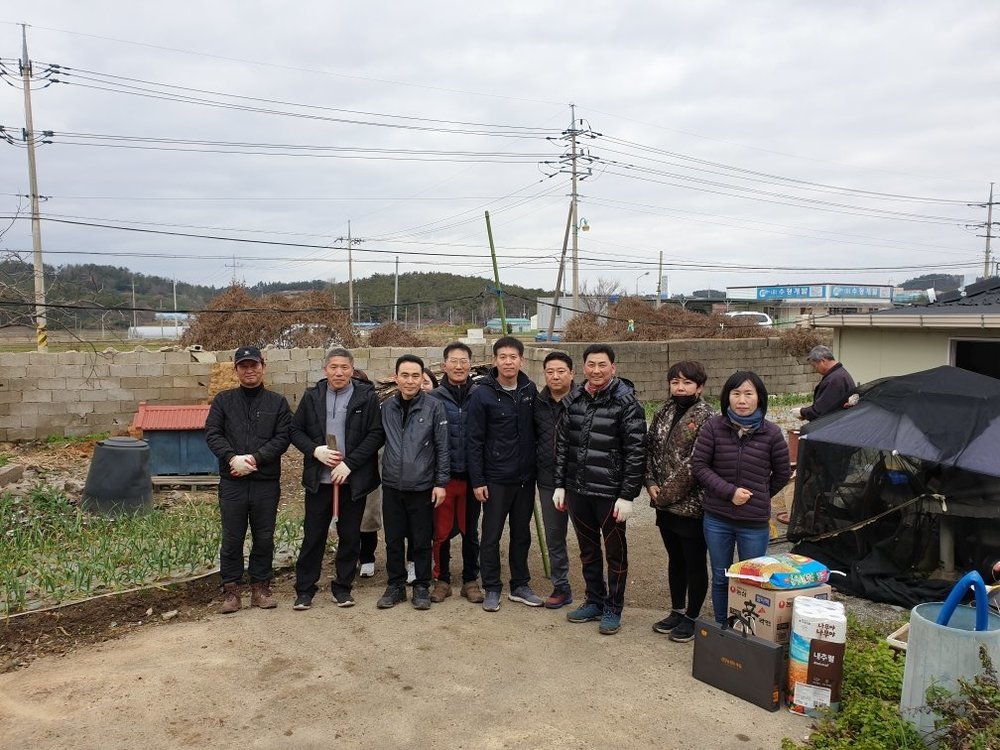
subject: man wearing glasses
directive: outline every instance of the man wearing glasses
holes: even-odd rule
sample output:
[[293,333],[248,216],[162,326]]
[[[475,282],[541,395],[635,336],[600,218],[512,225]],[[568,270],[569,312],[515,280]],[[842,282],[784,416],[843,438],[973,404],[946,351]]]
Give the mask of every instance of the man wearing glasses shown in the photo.
[[430,597],[432,602],[440,602],[452,595],[450,568],[450,542],[456,528],[462,536],[462,580],[461,595],[472,603],[483,603],[484,595],[478,583],[480,546],[478,530],[481,506],[474,496],[468,474],[466,456],[468,398],[477,386],[470,380],[472,351],[468,346],[460,342],[453,342],[446,346],[443,353],[444,378],[439,386],[430,393],[444,405],[448,420],[450,464],[450,477],[444,502],[435,508],[432,551],[435,582],[431,588]]

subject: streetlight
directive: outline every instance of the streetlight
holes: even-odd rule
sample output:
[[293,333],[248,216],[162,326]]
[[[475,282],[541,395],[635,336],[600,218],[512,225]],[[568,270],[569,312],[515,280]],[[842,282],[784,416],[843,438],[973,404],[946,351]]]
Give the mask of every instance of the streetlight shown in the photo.
[[639,286],[639,280],[644,277],[650,275],[651,271],[647,271],[639,275],[638,275],[635,281],[635,296],[639,296],[638,288]]

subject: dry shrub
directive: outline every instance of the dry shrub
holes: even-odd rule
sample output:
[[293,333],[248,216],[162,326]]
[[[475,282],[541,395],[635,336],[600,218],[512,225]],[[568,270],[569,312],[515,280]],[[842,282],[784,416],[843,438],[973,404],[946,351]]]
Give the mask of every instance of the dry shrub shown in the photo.
[[829,344],[829,337],[823,335],[815,329],[807,328],[790,328],[782,331],[779,335],[782,347],[791,357],[804,357],[816,346],[822,344]]
[[388,346],[403,347],[419,347],[430,346],[429,342],[419,335],[405,328],[394,322],[388,322],[373,329],[369,334],[368,343],[370,347],[384,347]]
[[182,346],[197,344],[208,350],[216,351],[232,349],[246,345],[264,346],[274,345],[280,348],[311,347],[327,348],[334,345],[353,347],[357,345],[351,321],[346,311],[337,308],[330,293],[313,291],[292,295],[272,295],[262,298],[254,298],[242,285],[234,285],[213,299],[197,317],[180,341]]
[[[610,308],[609,319],[600,318],[592,313],[577,315],[568,324],[565,333],[565,341],[649,341],[700,338],[758,338],[770,333],[750,321],[730,318],[720,314],[705,315],[673,305],[664,305],[657,309],[640,300],[627,297]],[[634,320],[634,330],[629,332],[628,319]]]

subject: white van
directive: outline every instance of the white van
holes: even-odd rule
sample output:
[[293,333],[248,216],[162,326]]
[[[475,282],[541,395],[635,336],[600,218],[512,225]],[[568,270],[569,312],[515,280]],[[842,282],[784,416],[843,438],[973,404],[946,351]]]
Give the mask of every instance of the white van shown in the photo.
[[767,313],[752,311],[733,311],[725,313],[727,317],[735,318],[742,321],[753,322],[760,326],[770,327],[773,326],[773,320]]

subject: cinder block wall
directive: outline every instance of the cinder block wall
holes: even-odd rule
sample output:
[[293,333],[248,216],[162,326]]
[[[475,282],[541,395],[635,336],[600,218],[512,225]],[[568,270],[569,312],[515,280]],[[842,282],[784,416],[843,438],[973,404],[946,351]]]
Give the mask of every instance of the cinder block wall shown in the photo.
[[[0,353],[0,441],[41,439],[54,435],[68,437],[126,430],[140,401],[174,404],[207,403],[214,371],[230,367],[232,352],[146,351],[140,347],[130,352]],[[703,362],[710,377],[705,391],[717,395],[725,378],[737,369],[752,369],[762,376],[772,394],[810,392],[817,378],[803,360],[786,355],[778,339],[746,339],[742,340],[692,340],[661,342],[627,342],[615,344],[619,374],[633,381],[641,400],[663,400],[666,391],[665,374],[671,363],[691,358]],[[322,378],[323,349],[266,350],[268,386],[285,395],[294,411],[305,387]],[[392,375],[396,358],[405,353],[415,353],[436,369],[441,360],[441,347],[415,348],[382,347],[354,349],[356,367],[365,370],[374,381]],[[525,371],[537,382],[543,382],[542,362],[549,349],[529,345],[526,352]],[[587,344],[566,343],[560,347],[574,358],[578,379],[582,378],[582,353]],[[475,363],[492,360],[491,342],[471,345]]]

